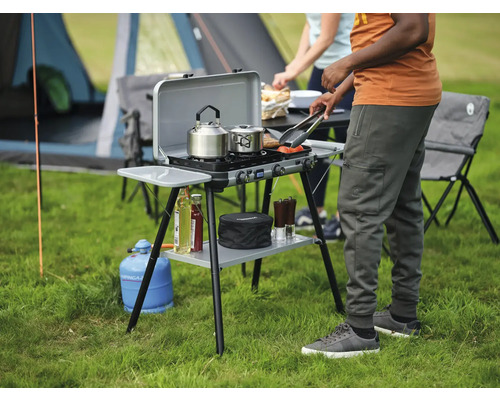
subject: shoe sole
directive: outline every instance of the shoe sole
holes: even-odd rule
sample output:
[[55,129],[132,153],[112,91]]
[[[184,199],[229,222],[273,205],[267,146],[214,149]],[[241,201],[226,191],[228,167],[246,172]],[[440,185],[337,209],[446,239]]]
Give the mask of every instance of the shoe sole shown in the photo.
[[302,350],[302,354],[308,355],[313,354],[320,354],[328,358],[348,358],[362,355],[372,353],[378,353],[381,349],[365,350],[358,351],[342,352],[329,352],[316,350],[303,347]]
[[399,332],[394,331],[376,326],[375,325],[374,329],[379,332],[381,333],[395,337],[409,338],[412,336],[417,336],[419,335],[414,333],[410,334],[407,334]]

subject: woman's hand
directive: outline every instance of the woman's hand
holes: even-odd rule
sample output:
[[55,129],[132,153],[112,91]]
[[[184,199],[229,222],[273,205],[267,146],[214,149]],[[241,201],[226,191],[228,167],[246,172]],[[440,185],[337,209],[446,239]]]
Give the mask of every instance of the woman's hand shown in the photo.
[[287,86],[288,82],[292,81],[297,76],[290,70],[286,70],[286,71],[278,73],[274,75],[274,81],[273,79],[272,85],[275,89],[280,90]]

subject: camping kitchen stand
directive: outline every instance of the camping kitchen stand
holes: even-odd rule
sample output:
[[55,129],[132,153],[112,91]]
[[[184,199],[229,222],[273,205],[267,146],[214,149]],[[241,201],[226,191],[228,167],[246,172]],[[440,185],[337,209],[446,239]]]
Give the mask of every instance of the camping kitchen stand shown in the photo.
[[[165,156],[164,165],[147,166],[118,169],[118,175],[151,184],[171,188],[170,193],[129,322],[126,332],[130,333],[137,323],[150,282],[173,211],[180,188],[197,184],[204,184],[206,202],[209,240],[204,242],[202,252],[180,255],[171,250],[164,253],[170,259],[201,266],[211,269],[216,345],[217,354],[223,355],[224,343],[220,281],[220,271],[225,267],[255,260],[252,283],[252,289],[256,290],[258,286],[262,261],[264,257],[312,244],[319,245],[338,313],[344,311],[342,300],[338,289],[334,271],[310,185],[308,174],[318,158],[324,158],[343,152],[343,145],[339,143],[321,143],[310,141],[311,147],[305,145],[306,151],[287,155],[277,152],[269,158],[257,156],[251,160],[236,161],[236,167],[221,171],[212,163],[192,161],[185,157],[186,141],[178,145],[184,134],[166,134],[176,127],[180,118],[189,127],[193,125],[195,112],[204,105],[213,103],[221,112],[221,119],[228,115],[223,125],[231,125],[247,121],[256,126],[262,124],[260,117],[260,79],[257,73],[226,74],[175,81],[163,81],[156,84],[153,99],[154,141],[153,151],[156,158],[161,161]],[[299,172],[318,239],[297,235],[295,239],[284,242],[275,242],[265,248],[242,250],[231,249],[220,246],[217,241],[214,193],[221,192],[227,187],[266,180],[261,212],[268,215],[274,178]],[[172,101],[180,96],[189,101]],[[183,109],[189,103],[189,110]]]

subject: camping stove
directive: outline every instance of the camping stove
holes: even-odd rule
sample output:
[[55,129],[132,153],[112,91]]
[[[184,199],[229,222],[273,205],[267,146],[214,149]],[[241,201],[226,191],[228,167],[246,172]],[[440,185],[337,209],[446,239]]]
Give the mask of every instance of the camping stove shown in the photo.
[[304,150],[296,153],[283,153],[273,149],[267,149],[263,150],[259,153],[250,155],[243,155],[235,153],[229,153],[224,159],[202,160],[191,157],[177,157],[169,156],[169,165],[178,168],[188,170],[195,172],[202,172],[212,176],[211,185],[214,191],[220,192],[225,188],[272,178],[304,171],[308,171],[314,167],[316,163],[316,154],[312,152],[310,147],[304,146]]

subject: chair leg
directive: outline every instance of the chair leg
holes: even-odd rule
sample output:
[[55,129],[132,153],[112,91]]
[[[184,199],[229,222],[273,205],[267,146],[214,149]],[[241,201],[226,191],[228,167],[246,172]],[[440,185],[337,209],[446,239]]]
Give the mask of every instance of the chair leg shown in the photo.
[[462,181],[453,207],[452,210],[447,218],[446,223],[445,221],[445,226],[449,226],[448,225],[454,215],[458,205],[464,185],[464,182]]
[[[424,193],[422,191],[422,199],[424,203],[430,214],[432,214],[433,210]],[[440,226],[440,224],[436,216],[434,219],[434,223],[435,222],[437,226]]]
[[438,212],[452,188],[456,181],[451,181],[447,187],[444,193],[436,206],[432,212],[431,215],[426,222],[424,228],[424,234],[434,219],[435,219]]
[[[126,196],[126,194],[127,178],[125,177],[123,177],[122,190],[121,194],[121,198],[122,202],[125,198]],[[128,160],[125,160],[124,164],[124,168],[127,168],[129,164]]]
[[499,245],[499,239],[482,205],[476,192],[468,180],[463,181],[463,182],[466,189],[470,196],[472,201],[476,208],[488,232],[493,243]]
[[156,186],[155,184],[153,191],[154,189],[154,198],[155,196],[154,202],[155,206],[155,210],[154,214],[155,224],[158,224],[159,213],[158,211],[159,199],[158,201],[159,193],[159,186]]

